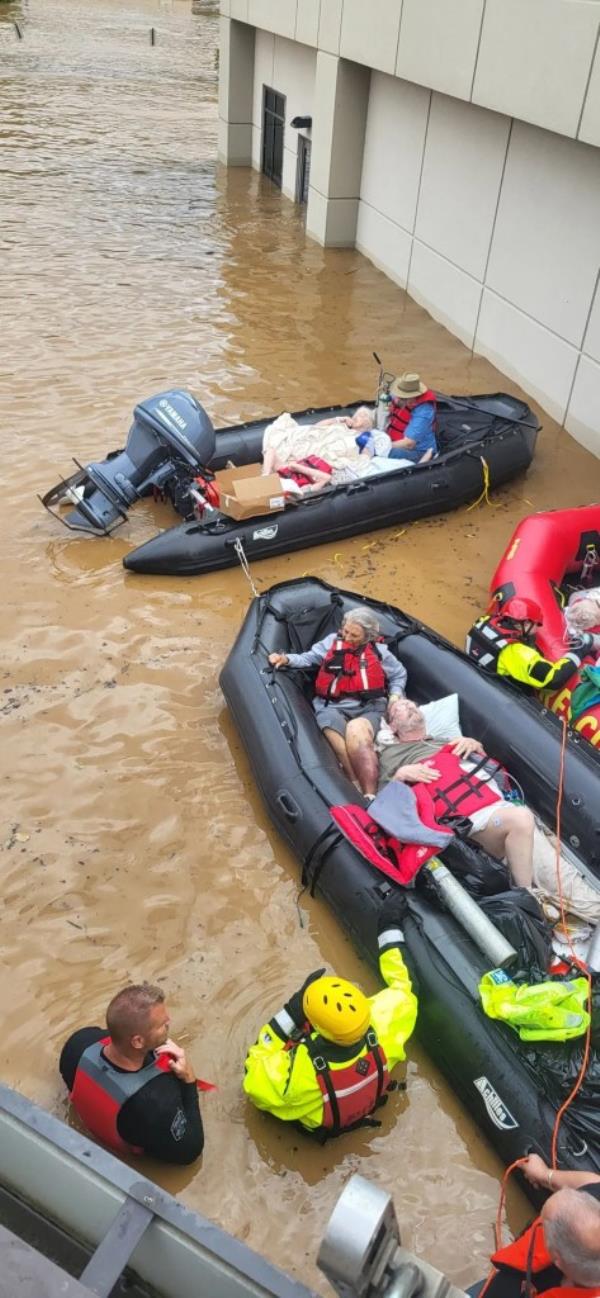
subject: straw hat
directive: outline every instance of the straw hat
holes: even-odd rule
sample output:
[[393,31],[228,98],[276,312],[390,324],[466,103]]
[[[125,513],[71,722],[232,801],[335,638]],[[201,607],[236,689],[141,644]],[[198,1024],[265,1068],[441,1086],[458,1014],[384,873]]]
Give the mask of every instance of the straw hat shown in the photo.
[[407,401],[414,399],[427,391],[427,385],[422,382],[419,375],[414,373],[405,373],[400,377],[395,379],[390,388],[390,395],[395,398],[400,397]]

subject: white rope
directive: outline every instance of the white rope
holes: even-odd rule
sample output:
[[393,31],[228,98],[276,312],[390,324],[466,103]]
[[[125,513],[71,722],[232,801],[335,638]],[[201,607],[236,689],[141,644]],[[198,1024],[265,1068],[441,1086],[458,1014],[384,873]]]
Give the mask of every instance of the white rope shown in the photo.
[[234,548],[243,572],[250,586],[254,598],[259,598],[260,594],[254,582],[241,539],[237,537],[234,543]]

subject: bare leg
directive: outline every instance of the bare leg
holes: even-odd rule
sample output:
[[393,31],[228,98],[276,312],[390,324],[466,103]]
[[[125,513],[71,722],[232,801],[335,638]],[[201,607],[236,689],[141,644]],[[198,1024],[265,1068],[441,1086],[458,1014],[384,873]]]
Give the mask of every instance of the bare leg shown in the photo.
[[355,775],[364,794],[376,794],[379,775],[379,764],[377,755],[374,748],[374,732],[370,722],[364,718],[357,718],[348,722],[345,739],[347,752]]
[[345,773],[352,782],[354,782],[355,774],[347,752],[345,739],[336,731],[328,727],[323,729],[323,734],[329,743]]
[[530,809],[499,802],[497,811],[493,811],[485,830],[473,835],[473,839],[494,856],[506,859],[513,883],[518,887],[530,888],[532,884],[533,870],[533,849],[534,819]]
[[263,466],[261,472],[263,476],[274,472],[276,468],[277,454],[276,450],[272,447],[266,449],[263,455]]

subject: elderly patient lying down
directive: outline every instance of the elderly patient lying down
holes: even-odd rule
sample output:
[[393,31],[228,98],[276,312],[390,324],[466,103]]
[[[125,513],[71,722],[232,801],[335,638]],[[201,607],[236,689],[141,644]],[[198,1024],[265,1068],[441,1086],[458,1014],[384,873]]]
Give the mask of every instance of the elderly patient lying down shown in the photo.
[[391,443],[387,435],[373,427],[374,413],[366,406],[360,406],[352,416],[342,416],[321,421],[313,425],[299,424],[286,412],[266,428],[263,439],[263,474],[278,472],[287,491],[303,494],[372,474],[412,467],[412,462],[387,459]]
[[[453,740],[427,738],[426,716],[418,705],[407,699],[400,699],[390,704],[388,713],[391,736],[381,735],[378,744],[380,751],[380,789],[392,780],[431,786],[434,795],[457,779],[458,769],[454,775],[442,770],[442,753],[449,752],[465,771],[477,765],[485,755],[482,744],[475,739],[466,737]],[[534,817],[528,808],[505,802],[498,787],[488,781],[485,786],[487,792],[496,794],[494,800],[474,811],[465,810],[471,822],[470,837],[492,855],[506,860],[514,885],[531,888],[533,873],[533,849]],[[456,814],[462,814],[459,806]],[[436,756],[440,759],[436,767]]]

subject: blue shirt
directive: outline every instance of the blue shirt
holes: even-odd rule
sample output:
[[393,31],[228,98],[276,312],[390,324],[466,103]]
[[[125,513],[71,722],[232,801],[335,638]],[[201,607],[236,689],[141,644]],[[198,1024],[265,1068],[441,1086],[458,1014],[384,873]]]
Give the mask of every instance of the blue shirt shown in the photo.
[[394,443],[389,453],[390,458],[397,458],[408,459],[415,463],[419,462],[424,454],[430,449],[435,456],[437,452],[437,446],[434,429],[435,415],[435,406],[433,402],[425,402],[414,409],[404,435],[415,441],[415,447],[409,448]]

